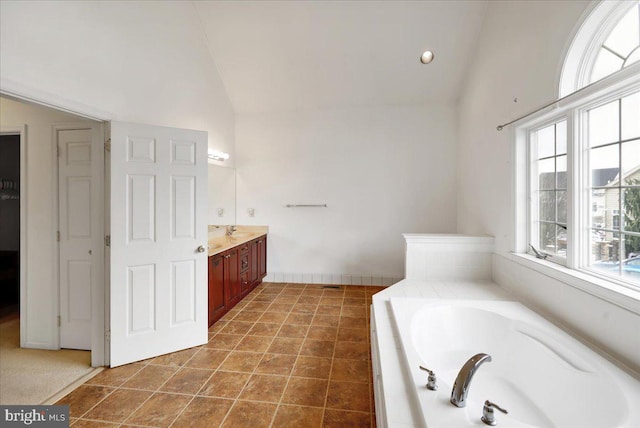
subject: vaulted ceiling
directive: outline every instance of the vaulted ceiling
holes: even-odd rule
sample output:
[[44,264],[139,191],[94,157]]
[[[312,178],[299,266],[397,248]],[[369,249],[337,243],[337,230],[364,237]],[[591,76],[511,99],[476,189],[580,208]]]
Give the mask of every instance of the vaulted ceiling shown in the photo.
[[[487,2],[483,0],[419,1],[197,1],[193,2],[205,31],[211,53],[235,110],[239,113],[357,107],[454,101],[459,96],[481,27]],[[435,60],[429,65],[420,64],[419,57],[426,48],[435,52]]]

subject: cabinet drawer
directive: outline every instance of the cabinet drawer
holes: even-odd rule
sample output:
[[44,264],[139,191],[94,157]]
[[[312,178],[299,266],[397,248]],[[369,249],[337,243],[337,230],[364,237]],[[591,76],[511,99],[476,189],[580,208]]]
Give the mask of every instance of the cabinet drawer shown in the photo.
[[240,246],[240,252],[243,254],[248,253],[249,251],[250,246],[249,243],[245,243]]
[[245,272],[249,269],[249,255],[247,252],[246,254],[242,254],[240,260],[240,271],[244,273]]
[[240,276],[241,288],[243,297],[251,291],[251,284],[248,277],[249,276],[249,272],[248,271],[241,274]]

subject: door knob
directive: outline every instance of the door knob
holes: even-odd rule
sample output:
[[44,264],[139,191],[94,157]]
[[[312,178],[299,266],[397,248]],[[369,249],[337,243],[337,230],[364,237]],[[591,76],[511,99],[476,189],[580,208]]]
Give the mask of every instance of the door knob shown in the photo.
[[197,249],[196,251],[199,253],[201,253],[205,252],[205,250],[204,246],[200,245]]

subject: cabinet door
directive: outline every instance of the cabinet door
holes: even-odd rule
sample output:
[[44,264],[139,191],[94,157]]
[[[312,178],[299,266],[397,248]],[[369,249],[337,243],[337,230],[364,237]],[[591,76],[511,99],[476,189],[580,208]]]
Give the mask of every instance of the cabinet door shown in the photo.
[[209,257],[208,282],[208,324],[210,326],[226,312],[226,300],[224,282],[224,260],[221,255]]
[[254,287],[259,278],[258,273],[259,268],[258,267],[259,262],[258,247],[258,240],[250,241],[249,256],[249,266],[250,264],[248,282]]
[[227,294],[227,299],[226,303],[228,308],[229,309],[239,302],[241,295],[241,285],[239,273],[239,258],[238,249],[236,248],[226,252],[224,257],[224,272],[225,286]]
[[265,236],[257,241],[258,245],[258,276],[260,280],[265,277],[267,273],[267,240],[266,236]]

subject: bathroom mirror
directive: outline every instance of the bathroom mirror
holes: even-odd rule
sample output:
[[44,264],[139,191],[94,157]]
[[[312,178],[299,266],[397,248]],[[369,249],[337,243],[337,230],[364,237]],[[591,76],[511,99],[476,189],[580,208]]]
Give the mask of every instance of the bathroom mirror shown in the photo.
[[236,223],[236,178],[235,170],[236,169],[208,164],[208,224],[219,225],[227,225]]

